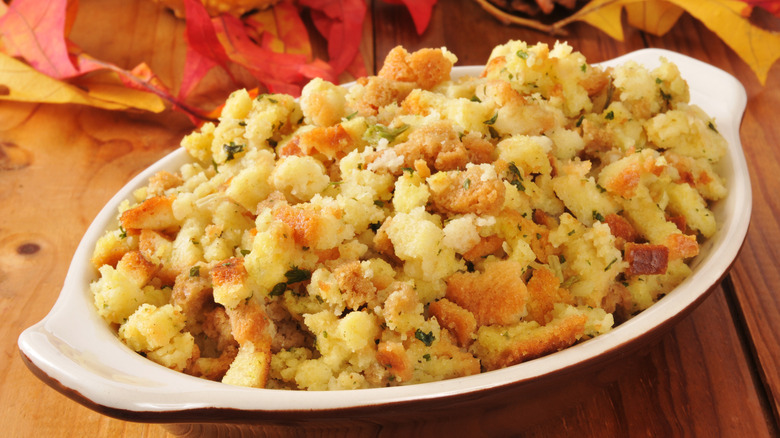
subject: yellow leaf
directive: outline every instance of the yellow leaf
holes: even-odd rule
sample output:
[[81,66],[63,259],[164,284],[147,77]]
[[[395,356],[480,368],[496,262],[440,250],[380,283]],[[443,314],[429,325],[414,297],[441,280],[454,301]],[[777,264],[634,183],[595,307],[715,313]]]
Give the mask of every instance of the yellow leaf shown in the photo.
[[158,96],[148,93],[123,87],[118,80],[112,81],[107,77],[107,73],[100,73],[79,78],[79,86],[54,79],[37,71],[28,65],[10,56],[0,53],[0,99],[29,102],[50,103],[70,103],[87,105],[105,109],[118,110],[133,108],[157,112],[164,110],[164,104]]
[[552,27],[557,30],[565,26],[574,21],[583,21],[601,30],[616,40],[623,41],[624,37],[621,16],[623,7],[627,4],[644,1],[642,0],[592,0],[574,14],[566,18],[555,23]]
[[742,12],[747,5],[743,1],[723,0],[712,0],[705,2],[698,0],[667,0],[684,9],[700,21],[712,31],[741,57],[756,74],[761,84],[765,84],[771,67],[780,57],[780,33],[768,31],[751,24],[748,18],[742,16]]
[[653,1],[651,2],[640,2],[629,4],[625,6],[627,12],[628,22],[632,26],[657,36],[661,36],[665,34],[672,28],[679,18],[684,13],[684,9],[666,1]]

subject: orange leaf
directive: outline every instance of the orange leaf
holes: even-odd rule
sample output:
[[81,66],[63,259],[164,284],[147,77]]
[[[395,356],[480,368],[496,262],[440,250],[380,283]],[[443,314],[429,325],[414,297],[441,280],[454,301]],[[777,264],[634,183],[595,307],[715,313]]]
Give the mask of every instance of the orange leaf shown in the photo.
[[432,10],[437,1],[438,0],[383,0],[387,3],[396,4],[403,4],[406,6],[410,13],[414,22],[417,34],[421,36],[428,25],[432,14]]
[[299,5],[310,8],[313,21],[315,26],[328,42],[329,62],[337,74],[343,72],[359,54],[360,43],[362,39],[363,23],[367,8],[364,0],[300,0]]
[[632,26],[657,36],[661,36],[667,33],[675,24],[685,10],[671,3],[659,0],[658,1],[633,3],[625,5],[629,24]]
[[39,71],[55,78],[67,78],[75,76],[81,73],[69,56],[67,43],[65,37],[66,22],[68,21],[68,5],[66,0],[58,0],[42,2],[33,0],[15,0],[8,8],[6,12],[0,19],[0,33],[6,53],[12,56],[17,56],[24,59]]
[[218,65],[230,74],[228,67],[230,60],[219,40],[209,15],[202,3],[196,0],[184,0],[186,25],[186,35],[187,47],[185,67],[179,91],[179,98],[184,99],[195,87],[202,78],[213,68]]

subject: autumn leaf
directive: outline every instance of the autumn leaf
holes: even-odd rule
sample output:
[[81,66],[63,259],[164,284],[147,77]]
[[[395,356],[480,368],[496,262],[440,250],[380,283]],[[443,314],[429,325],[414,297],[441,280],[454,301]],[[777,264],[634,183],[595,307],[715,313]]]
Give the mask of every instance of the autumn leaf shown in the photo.
[[667,33],[675,24],[679,18],[686,10],[676,5],[662,1],[650,2],[639,2],[626,4],[625,8],[627,13],[628,22],[631,26],[650,33],[657,36],[661,36]]
[[744,16],[750,16],[750,9],[753,7],[759,7],[766,10],[776,16],[780,18],[780,0],[744,0],[749,5],[748,9],[744,10],[743,13]]
[[323,35],[328,42],[329,63],[337,74],[343,72],[359,54],[359,48],[362,37],[363,23],[367,8],[364,0],[300,0],[298,5],[310,8],[313,22],[318,31]]
[[752,25],[747,17],[742,16],[741,12],[744,5],[742,1],[713,0],[704,3],[693,0],[667,0],[681,7],[704,24],[739,55],[751,68],[756,74],[761,84],[765,84],[771,67],[780,57],[780,33],[768,31]]
[[[218,65],[231,75],[228,66],[230,60],[219,40],[209,15],[202,3],[196,0],[184,0],[186,25],[186,37],[187,45],[186,58],[184,71],[178,95],[180,99],[184,99],[211,69]],[[235,83],[234,77],[230,76]]]
[[30,0],[17,0],[10,4],[6,12],[0,19],[0,33],[5,50],[8,55],[20,57],[24,59],[37,70],[54,78],[68,78],[81,74],[80,70],[76,67],[70,57],[64,34],[68,20],[68,3],[64,1],[50,1],[42,2]]
[[56,79],[40,72],[31,66],[8,55],[0,53],[0,87],[3,91],[0,95],[0,99],[24,102],[49,103],[61,104],[66,103],[82,104],[105,109],[116,110],[124,110],[132,108],[155,112],[160,112],[165,108],[160,98],[153,94],[132,89],[119,82],[115,77],[109,77],[97,72],[84,79],[79,83],[80,78],[76,78],[73,84]]
[[417,34],[421,36],[428,25],[432,14],[432,10],[437,1],[438,0],[383,0],[387,3],[394,4],[402,4],[406,6],[413,20]]
[[745,14],[746,8],[750,8],[749,4],[743,1],[731,0],[712,0],[705,2],[698,0],[592,0],[571,16],[552,24],[552,31],[559,30],[573,21],[583,21],[595,26],[617,40],[623,40],[621,13],[624,8],[628,11],[630,24],[640,29],[658,35],[663,35],[673,26],[684,10],[705,25],[740,56],[756,74],[761,84],[765,84],[771,67],[780,57],[780,33],[769,31],[753,25]]

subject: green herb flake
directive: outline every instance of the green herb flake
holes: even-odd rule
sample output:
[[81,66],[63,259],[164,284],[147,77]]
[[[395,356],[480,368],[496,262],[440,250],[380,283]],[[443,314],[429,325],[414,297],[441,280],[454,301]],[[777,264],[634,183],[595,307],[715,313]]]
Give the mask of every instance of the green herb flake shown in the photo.
[[120,236],[119,234],[120,239],[125,239],[127,236],[127,232],[121,225],[119,226]]
[[199,266],[194,266],[190,268],[189,275],[191,277],[197,277],[200,275]]
[[427,333],[422,332],[422,330],[418,329],[417,329],[415,333],[415,338],[419,340],[425,344],[427,346],[431,346],[435,338],[432,331]]
[[516,187],[517,190],[523,192],[525,191],[525,188],[521,181],[517,180],[514,180],[509,183]]
[[235,154],[240,153],[244,151],[244,144],[236,144],[232,141],[228,144],[223,145],[223,149],[224,149],[227,155],[226,161],[234,160]]
[[473,102],[481,103],[482,101],[475,95],[468,99]]
[[655,83],[660,85],[661,83],[662,85],[663,81],[661,78],[656,77],[655,79]]
[[709,121],[707,125],[709,129],[710,129],[715,132],[718,133],[718,131],[712,121]]
[[463,184],[463,188],[464,190],[468,190],[470,186],[471,182],[469,178],[466,178]]
[[575,125],[576,127],[580,127],[584,119],[584,115],[581,115],[577,121]]
[[564,255],[559,255],[559,263],[563,264],[564,263],[566,262],[566,259]]
[[488,126],[488,130],[492,138],[499,138],[500,136],[500,135],[496,129],[492,126]]
[[281,283],[278,283],[273,287],[269,293],[270,298],[271,297],[279,296],[281,295],[286,291],[287,287],[287,283],[283,282],[279,282]]
[[490,119],[483,122],[483,124],[488,125],[493,125],[496,121],[498,116],[498,112],[496,112]]
[[376,124],[369,127],[366,131],[363,136],[364,139],[375,143],[380,139],[385,139],[389,142],[394,141],[397,137],[408,129],[409,129],[410,125],[404,124],[396,128],[390,128],[380,124]]
[[248,124],[244,121],[240,121],[239,120],[238,125],[242,127],[246,127],[247,125]]
[[308,280],[311,278],[311,271],[300,269],[294,266],[284,274],[287,279],[287,284],[291,284]]
[[576,230],[572,230],[566,235],[571,236],[574,234],[575,234]]
[[384,202],[381,200],[374,200],[373,202],[375,206],[380,207],[378,208],[383,208],[384,206]]
[[518,50],[516,53],[516,55],[520,58],[524,60],[528,59],[529,55],[528,52],[527,52],[523,50]]
[[251,251],[252,250],[242,249],[241,248],[240,253],[244,256],[248,255]]
[[612,265],[616,262],[617,262],[617,258],[614,258],[604,269],[605,272],[609,270]]
[[595,220],[602,222],[604,222],[605,218],[599,212],[595,210],[593,210],[592,213],[592,218]]
[[354,111],[354,112],[346,116],[345,119],[348,121],[353,119],[358,113],[358,111]]
[[587,70],[587,64],[583,64],[580,67],[580,69],[584,74]]
[[576,275],[573,275],[565,280],[561,285],[561,287],[566,288],[568,288],[574,284],[580,281],[580,277]]
[[212,158],[211,162],[214,169],[216,173],[219,173],[218,166],[218,165],[214,159]]
[[613,111],[609,111],[605,116],[605,119],[609,120],[613,120],[614,118],[614,113]]
[[431,358],[430,354],[427,354],[427,353],[422,356],[426,361],[430,361],[431,359]]

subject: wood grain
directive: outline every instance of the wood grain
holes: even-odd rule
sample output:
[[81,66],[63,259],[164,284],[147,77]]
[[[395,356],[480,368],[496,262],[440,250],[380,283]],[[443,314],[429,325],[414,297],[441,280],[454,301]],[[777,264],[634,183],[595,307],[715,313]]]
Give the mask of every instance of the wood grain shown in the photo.
[[[780,228],[778,224],[780,180],[780,126],[775,119],[780,103],[780,64],[773,67],[767,85],[761,86],[747,66],[701,24],[687,15],[664,37],[648,36],[626,27],[626,41],[616,43],[588,25],[573,25],[565,39],[593,63],[647,46],[669,48],[715,65],[738,77],[747,89],[749,100],[741,132],[753,184],[753,218],[747,240],[728,281],[690,315],[644,352],[626,356],[605,368],[589,394],[561,398],[559,408],[522,421],[522,430],[513,425],[522,414],[510,405],[468,422],[426,422],[388,427],[368,426],[358,431],[322,429],[318,436],[472,435],[477,436],[525,435],[530,436],[777,436],[780,417],[780,295],[774,291],[780,283]],[[0,431],[8,437],[58,436],[171,437],[162,425],[129,423],[106,417],[79,405],[43,384],[24,367],[15,345],[20,332],[43,317],[55,301],[73,251],[98,209],[132,176],[177,146],[180,137],[190,129],[189,121],[177,114],[151,115],[103,111],[73,106],[36,105],[2,102],[0,106],[0,310],[0,341],[5,360],[0,363]],[[409,49],[446,46],[459,57],[461,65],[482,64],[493,46],[509,39],[555,43],[556,37],[500,24],[472,1],[438,0],[428,31],[418,37],[403,6],[372,0],[361,49],[370,69],[378,69],[384,56],[395,45],[402,44]],[[151,46],[158,47],[149,60],[154,70],[173,80],[182,74],[181,23],[144,0],[104,2],[81,0],[86,15],[76,25],[80,45],[128,67],[144,59]],[[116,52],[119,38],[104,14],[126,17],[135,29],[120,40],[133,42],[126,52]],[[303,430],[294,425],[255,430],[266,436],[303,436]],[[178,434],[198,435],[208,426],[168,426]],[[779,21],[761,14],[758,18],[771,27]],[[314,38],[315,50],[323,54],[325,41]],[[216,99],[210,90],[203,90],[202,99]],[[246,431],[230,426],[220,433]]]

